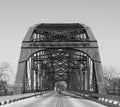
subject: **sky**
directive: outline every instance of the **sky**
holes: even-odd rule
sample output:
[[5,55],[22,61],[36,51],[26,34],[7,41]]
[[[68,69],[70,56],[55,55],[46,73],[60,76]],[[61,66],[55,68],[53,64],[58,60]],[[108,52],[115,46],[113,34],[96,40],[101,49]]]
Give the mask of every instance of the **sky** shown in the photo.
[[85,24],[91,28],[98,42],[100,55],[103,67],[104,66],[112,66],[116,67],[120,69],[120,0],[0,0],[0,62],[6,62],[10,63],[11,66],[14,73],[16,73],[19,59],[21,44],[21,43],[29,28],[29,27],[39,23],[81,23]]

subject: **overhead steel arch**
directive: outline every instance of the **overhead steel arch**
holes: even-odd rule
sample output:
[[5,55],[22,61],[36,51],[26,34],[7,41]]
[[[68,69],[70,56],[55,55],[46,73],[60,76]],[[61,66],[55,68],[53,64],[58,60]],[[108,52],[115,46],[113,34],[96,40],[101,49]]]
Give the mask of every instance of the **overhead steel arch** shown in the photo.
[[43,24],[38,24],[30,28],[27,33],[22,43],[21,51],[15,83],[16,83],[15,93],[22,93],[39,91],[44,90],[53,90],[55,87],[56,82],[61,81],[65,81],[67,84],[67,90],[82,91],[93,92],[97,93],[104,94],[106,93],[104,84],[104,80],[102,71],[101,62],[99,54],[98,45],[96,40],[90,28],[91,27],[85,26],[87,25],[77,23],[67,24],[47,24],[41,23]]

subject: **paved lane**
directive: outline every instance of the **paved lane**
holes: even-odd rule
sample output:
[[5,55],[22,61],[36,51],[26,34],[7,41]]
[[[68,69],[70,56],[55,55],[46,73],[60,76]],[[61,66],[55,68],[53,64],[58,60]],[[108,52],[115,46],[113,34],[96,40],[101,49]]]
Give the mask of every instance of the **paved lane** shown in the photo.
[[56,92],[53,92],[45,94],[42,96],[34,97],[19,101],[17,101],[17,102],[5,105],[2,106],[5,107],[107,107],[105,106],[104,106],[95,102],[90,101],[79,97],[79,99],[77,96],[67,93],[66,92],[63,96],[63,94],[59,94]]

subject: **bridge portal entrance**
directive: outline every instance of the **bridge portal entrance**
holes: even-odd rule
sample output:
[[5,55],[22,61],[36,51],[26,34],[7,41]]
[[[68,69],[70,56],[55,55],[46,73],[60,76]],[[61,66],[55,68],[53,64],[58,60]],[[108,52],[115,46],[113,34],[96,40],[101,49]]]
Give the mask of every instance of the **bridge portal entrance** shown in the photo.
[[15,88],[15,93],[40,92],[38,91],[54,90],[54,88],[59,86],[61,85],[57,83],[63,83],[60,81],[64,81],[67,85],[66,90],[75,91],[79,92],[79,91],[99,93],[101,94],[105,93],[103,78],[101,66],[101,63],[99,55],[97,42],[92,33],[89,27],[86,26],[82,24],[74,23],[76,24],[42,24],[36,25],[30,28],[22,43],[22,45],[20,57],[17,74],[16,79],[16,86],[21,86]]

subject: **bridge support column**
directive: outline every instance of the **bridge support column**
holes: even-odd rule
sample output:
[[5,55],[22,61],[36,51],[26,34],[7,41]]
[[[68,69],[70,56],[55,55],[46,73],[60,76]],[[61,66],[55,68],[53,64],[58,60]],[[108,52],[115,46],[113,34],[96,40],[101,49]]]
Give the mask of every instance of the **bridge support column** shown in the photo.
[[38,91],[38,86],[39,88],[38,83],[38,71],[35,71],[36,79],[36,91]]
[[99,94],[106,94],[105,86],[104,81],[102,69],[101,64],[100,62],[95,62],[94,60],[93,64],[94,62],[94,67],[97,81],[98,91]]
[[34,71],[32,67],[33,65],[33,59],[31,57],[31,67],[30,71],[31,81],[31,90],[33,93],[34,89]]
[[26,62],[23,62],[21,63],[18,64],[18,68],[17,72],[18,70],[16,77],[15,85],[14,94],[19,94],[23,93],[23,87],[24,77],[24,73],[26,72],[24,72],[26,68]]

